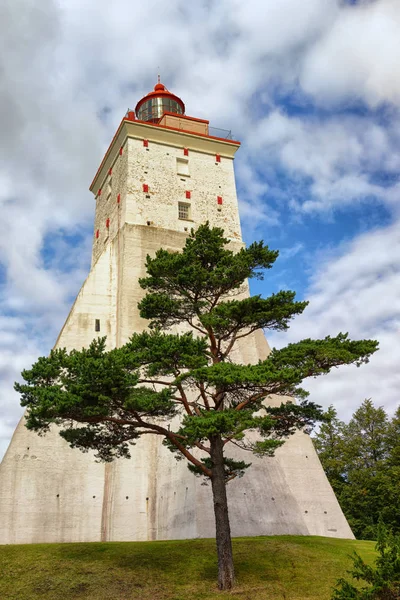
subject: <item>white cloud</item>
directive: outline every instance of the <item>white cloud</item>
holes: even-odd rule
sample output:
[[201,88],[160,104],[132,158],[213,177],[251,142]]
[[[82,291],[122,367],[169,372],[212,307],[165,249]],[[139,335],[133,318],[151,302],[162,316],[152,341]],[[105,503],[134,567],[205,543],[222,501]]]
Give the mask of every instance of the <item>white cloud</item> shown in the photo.
[[279,251],[279,256],[280,260],[288,260],[292,258],[302,251],[304,248],[304,244],[299,242],[300,243],[296,243],[292,246],[287,248],[281,248]]
[[300,72],[300,81],[304,90],[322,102],[330,104],[347,101],[364,100],[373,108],[386,101],[400,105],[400,76],[398,68],[400,53],[400,12],[397,0],[377,0],[363,3],[357,7],[351,6],[342,9],[338,17],[313,46],[305,59]]
[[400,167],[400,155],[398,130],[400,122],[397,118],[393,118],[390,128],[377,123],[374,117],[349,116],[337,115],[322,118],[313,114],[301,117],[288,115],[276,108],[260,121],[247,140],[251,165],[258,165],[258,170],[262,173],[264,164],[268,172],[272,164],[284,169],[293,178],[302,178],[303,182],[307,182],[307,197],[301,187],[302,196],[292,201],[292,206],[303,212],[322,212],[352,204],[356,201],[382,201],[392,210],[397,194],[396,180],[390,187],[375,182],[376,175],[384,173],[396,178]]
[[0,457],[6,449],[10,438],[14,430],[16,423],[22,414],[22,410],[19,404],[19,399],[17,393],[13,389],[13,383],[20,375],[22,369],[27,368],[36,359],[39,354],[39,347],[35,342],[27,336],[27,323],[23,319],[15,317],[0,317],[0,379],[1,383],[0,388]]
[[399,404],[400,374],[399,364],[400,350],[400,298],[398,292],[400,288],[400,223],[361,235],[352,242],[343,246],[336,254],[313,266],[315,270],[306,298],[311,302],[301,317],[296,317],[288,333],[270,336],[270,343],[278,347],[305,338],[319,338],[347,331],[352,339],[378,339],[381,349],[373,355],[369,364],[361,367],[342,367],[327,376],[308,381],[306,387],[311,392],[313,400],[327,406],[332,403],[338,408],[342,417],[349,417],[363,399],[371,397],[376,404],[385,406],[392,413]]

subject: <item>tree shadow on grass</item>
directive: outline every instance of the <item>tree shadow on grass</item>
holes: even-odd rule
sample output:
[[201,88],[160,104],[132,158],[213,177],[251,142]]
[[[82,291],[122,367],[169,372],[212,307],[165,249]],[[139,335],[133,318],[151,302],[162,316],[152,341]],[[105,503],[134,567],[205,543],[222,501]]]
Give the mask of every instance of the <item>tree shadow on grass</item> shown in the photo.
[[82,544],[70,544],[63,546],[58,546],[57,551],[58,557],[64,561],[64,568],[70,562],[72,569],[79,563],[79,569],[87,573],[91,565],[95,566],[99,561],[111,571],[122,571],[144,577],[151,570],[152,578],[162,580],[164,576],[172,577],[181,584],[185,584],[188,580],[188,572],[191,573],[191,580],[201,580],[212,583],[217,579],[217,559],[215,547],[211,540],[183,540],[176,542],[143,542],[137,543],[125,542],[117,542]]

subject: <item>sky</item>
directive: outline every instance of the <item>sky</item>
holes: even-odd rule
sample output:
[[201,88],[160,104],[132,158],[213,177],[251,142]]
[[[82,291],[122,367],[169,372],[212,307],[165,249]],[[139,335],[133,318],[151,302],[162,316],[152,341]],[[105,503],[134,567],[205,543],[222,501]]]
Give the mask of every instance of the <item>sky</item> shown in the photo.
[[232,130],[243,145],[234,159],[244,240],[248,243],[262,239],[281,255],[263,282],[252,283],[252,292],[267,295],[280,289],[292,289],[311,303],[286,333],[268,335],[270,345],[278,347],[308,337],[321,337],[347,331],[353,339],[375,338],[381,347],[367,366],[342,368],[329,375],[307,382],[312,400],[326,407],[334,403],[341,418],[346,420],[366,397],[392,414],[399,404],[400,372],[400,8],[398,0],[195,0],[150,0],[142,3],[125,0],[2,0],[0,10],[0,458],[22,413],[13,385],[21,370],[49,351],[89,270],[95,204],[88,187],[125,111],[153,88],[159,71],[163,84],[184,100],[188,115],[209,119],[213,126]]

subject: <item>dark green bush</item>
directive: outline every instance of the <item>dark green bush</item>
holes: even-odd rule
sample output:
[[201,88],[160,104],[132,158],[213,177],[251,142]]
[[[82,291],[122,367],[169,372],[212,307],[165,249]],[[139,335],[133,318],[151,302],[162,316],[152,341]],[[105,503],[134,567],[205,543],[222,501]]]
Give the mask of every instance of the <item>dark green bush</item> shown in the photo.
[[360,588],[356,587],[342,578],[338,580],[331,600],[400,600],[400,536],[389,533],[381,521],[378,527],[378,537],[376,548],[379,554],[374,567],[366,564],[362,558],[356,553],[352,556],[353,564],[353,569],[347,572],[356,580],[365,582],[367,585]]

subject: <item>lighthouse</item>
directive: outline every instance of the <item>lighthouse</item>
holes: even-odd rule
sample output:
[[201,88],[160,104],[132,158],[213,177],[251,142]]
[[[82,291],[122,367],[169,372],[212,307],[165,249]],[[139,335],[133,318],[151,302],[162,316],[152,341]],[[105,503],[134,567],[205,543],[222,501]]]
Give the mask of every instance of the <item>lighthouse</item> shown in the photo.
[[[184,101],[158,81],[153,90],[141,99],[123,118],[89,187],[95,197],[95,211],[91,268],[55,344],[57,348],[78,349],[88,346],[94,338],[106,336],[108,349],[124,345],[133,333],[142,331],[148,324],[140,317],[137,305],[144,294],[137,281],[145,275],[145,259],[162,247],[173,252],[182,249],[189,231],[205,222],[222,228],[233,249],[243,247],[234,172],[234,157],[241,144],[227,131],[213,130],[207,120],[187,115]],[[157,436],[144,436],[132,450],[131,460],[119,459],[107,464],[95,462],[93,454],[71,449],[54,428],[44,437],[26,430],[23,417],[16,429],[0,468],[0,543],[156,540],[214,536],[214,516],[210,491],[162,445]],[[281,534],[319,535],[346,538],[353,536],[307,435],[298,432],[278,449],[274,458],[252,457],[252,467],[242,479],[232,481],[227,487],[232,534],[238,536]],[[246,365],[265,359],[270,351],[265,337],[259,330],[238,346],[233,359]]]

